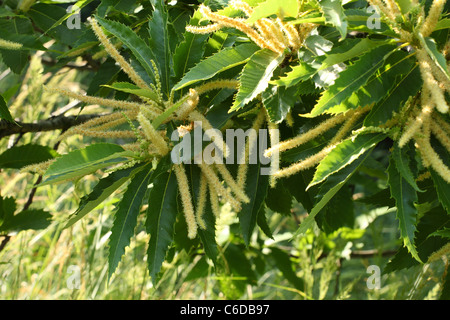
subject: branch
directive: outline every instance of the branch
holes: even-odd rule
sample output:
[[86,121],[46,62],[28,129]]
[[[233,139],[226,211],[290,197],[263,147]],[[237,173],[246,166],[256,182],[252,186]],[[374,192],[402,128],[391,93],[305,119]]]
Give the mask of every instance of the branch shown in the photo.
[[68,116],[57,116],[42,120],[36,123],[26,123],[16,122],[16,124],[12,123],[2,120],[0,120],[0,139],[4,137],[16,134],[22,133],[51,131],[60,129],[65,130],[69,128],[80,124],[86,122],[86,121],[100,116],[100,114],[92,114],[88,115]]

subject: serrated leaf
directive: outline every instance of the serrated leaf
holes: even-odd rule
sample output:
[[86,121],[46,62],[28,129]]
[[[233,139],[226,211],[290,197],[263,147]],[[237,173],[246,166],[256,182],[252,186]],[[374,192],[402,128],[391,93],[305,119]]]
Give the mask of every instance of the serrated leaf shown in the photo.
[[44,181],[39,186],[60,182],[65,180],[84,176],[92,173],[99,169],[104,168],[119,163],[127,161],[129,156],[133,156],[133,153],[129,151],[125,151],[121,146],[115,144],[101,143],[97,143],[82,149],[77,149],[59,157],[50,165],[44,176]]
[[392,197],[395,199],[397,211],[397,217],[399,224],[400,234],[404,244],[413,257],[420,262],[421,261],[415,246],[415,236],[418,211],[414,204],[417,202],[417,194],[413,187],[401,176],[397,169],[393,159],[391,157],[388,169],[388,180]]
[[315,221],[316,216],[334,196],[346,183],[363,162],[370,156],[371,150],[368,150],[365,154],[354,161],[349,165],[345,167],[341,170],[327,177],[321,186],[317,195],[316,196],[317,201],[315,202],[314,206],[309,213],[307,218],[303,220],[296,232],[295,231],[294,237],[301,234],[305,234],[308,229],[312,227]]
[[243,44],[238,46],[230,48],[226,48],[200,62],[187,72],[181,81],[175,85],[174,89],[178,90],[202,80],[207,80],[224,71],[247,62],[250,57],[260,48],[253,44]]
[[396,47],[391,45],[386,45],[375,48],[359,58],[359,60],[340,73],[335,83],[328,88],[322,95],[310,114],[304,116],[313,117],[326,113],[334,113],[332,114],[343,112],[349,109],[344,103],[354,92],[364,86],[372,75],[382,66],[384,62],[393,52]]
[[51,215],[47,212],[43,210],[30,209],[21,212],[15,215],[9,217],[9,219],[5,219],[3,223],[0,226],[0,231],[5,232],[18,232],[26,230],[38,230],[47,228],[51,222]]
[[272,231],[269,226],[268,224],[266,214],[266,210],[264,206],[262,206],[258,214],[257,219],[257,224],[267,237],[274,240]]
[[149,28],[149,45],[156,59],[156,63],[159,69],[162,89],[162,90],[168,97],[172,86],[171,83],[171,78],[173,74],[173,65],[172,54],[169,42],[169,24],[167,12],[164,6],[159,1],[158,4],[154,6],[152,17],[148,24]]
[[386,92],[389,92],[394,85],[396,80],[399,76],[407,73],[411,68],[413,64],[412,60],[410,60],[408,54],[402,51],[398,51],[393,53],[390,57],[386,59],[385,64],[379,69],[375,73],[362,87],[351,95],[343,104],[347,106],[347,108],[354,108],[367,106],[378,102],[385,96]]
[[35,163],[43,162],[58,156],[57,152],[51,148],[44,146],[33,144],[25,144],[27,145],[17,146],[13,147],[0,154],[0,168],[7,168],[20,169],[28,165]]
[[98,70],[93,77],[89,84],[89,86],[86,92],[87,95],[93,95],[100,96],[99,92],[102,90],[108,90],[110,89],[105,89],[101,86],[110,83],[116,78],[118,73],[121,71],[120,67],[116,64],[115,60],[109,57],[102,63]]
[[306,80],[310,78],[317,73],[317,69],[305,62],[300,62],[300,64],[293,67],[291,71],[284,76],[276,80],[270,81],[270,83],[275,85],[282,86],[290,87],[294,86],[300,82]]
[[103,87],[105,87],[120,91],[125,92],[150,99],[155,101],[155,100],[159,99],[157,93],[150,89],[143,89],[135,85],[128,82],[116,82],[111,85],[103,85]]
[[11,197],[7,197],[3,198],[0,194],[0,229],[4,222],[9,220],[13,217],[14,213],[16,210],[17,206],[15,198]]
[[407,145],[402,148],[399,147],[398,144],[395,144],[392,153],[392,157],[396,166],[397,170],[404,180],[406,180],[418,193],[423,191],[418,187],[411,169],[410,165],[411,159],[409,159],[408,151],[410,150],[409,145]]
[[262,100],[263,104],[266,109],[269,116],[271,122],[275,123],[279,123],[283,121],[286,117],[288,113],[294,105],[297,99],[297,94],[296,96],[297,88],[293,87],[288,88],[281,86],[269,86],[262,94]]
[[240,78],[240,82],[239,89],[235,97],[235,100],[229,112],[239,110],[254,99],[257,95],[261,93],[267,88],[274,71],[283,60],[283,55],[280,55],[267,49],[263,49],[253,54],[243,69]]
[[5,120],[11,123],[15,123],[15,122],[10,113],[5,100],[1,94],[0,96],[0,119],[1,119]]
[[156,57],[153,55],[151,50],[145,42],[129,27],[121,23],[114,21],[104,19],[96,16],[96,20],[109,32],[115,36],[130,49],[134,56],[141,65],[145,70],[154,83],[155,81],[155,74],[153,68],[151,64],[151,60],[156,61]]
[[433,236],[437,236],[445,238],[449,238],[450,240],[450,228],[444,228],[440,230],[438,230],[429,235],[430,237]]
[[265,202],[268,208],[275,212],[285,215],[290,215],[292,206],[292,196],[289,189],[284,185],[283,181],[279,181],[273,189],[272,187],[268,189],[266,199],[265,197]]
[[421,34],[422,33],[418,33],[418,36],[420,41],[422,45],[426,50],[431,58],[439,69],[446,75],[447,79],[450,79],[450,74],[447,67],[447,61],[445,57],[438,49],[436,45],[436,43],[434,39],[429,37],[424,38]]
[[152,165],[148,164],[132,178],[125,192],[114,213],[115,218],[111,233],[109,245],[109,255],[108,259],[109,263],[109,279],[115,271],[122,257],[125,252],[125,248],[130,244],[130,239],[134,234],[134,230],[136,226],[138,217],[144,197],[147,191],[150,178],[152,174]]
[[394,112],[399,112],[399,111],[403,104],[410,96],[414,96],[422,86],[422,80],[418,65],[415,65],[399,80],[396,83],[380,102],[376,103],[375,105],[366,117],[364,121],[364,126],[377,126],[384,123],[392,117]]
[[159,272],[168,250],[173,241],[175,223],[178,212],[177,203],[178,187],[176,178],[173,171],[169,171],[161,174],[153,180],[153,186],[150,192],[147,212],[146,229],[150,236],[149,246],[147,251],[148,261],[148,269],[154,283],[156,279],[156,276]]
[[136,173],[142,170],[142,166],[138,165],[131,168],[124,169],[115,171],[100,180],[89,194],[83,197],[80,202],[78,209],[70,216],[64,228],[70,227],[89,213],[115,192],[119,188],[126,182],[132,179]]
[[248,169],[245,192],[251,202],[242,204],[242,210],[238,214],[239,221],[243,237],[246,244],[249,245],[251,236],[256,225],[258,215],[264,203],[267,194],[269,183],[268,175],[261,175],[261,164],[249,164]]
[[325,20],[328,23],[334,26],[339,32],[342,40],[346,37],[348,24],[346,15],[345,15],[341,0],[321,0],[318,2],[324,14]]
[[366,134],[361,134],[355,137],[350,137],[343,141],[332,150],[319,164],[316,169],[313,179],[308,186],[307,189],[325,180],[329,176],[347,166],[360,157],[379,142],[386,138],[385,133],[370,133]]
[[267,0],[260,3],[254,8],[253,12],[247,21],[247,23],[251,24],[262,18],[264,18],[272,15],[276,15],[282,18],[286,16],[291,17],[296,17],[298,13],[299,9],[299,2],[296,0],[285,0],[281,1],[277,0]]
[[[206,40],[208,37],[208,35],[202,34],[194,34],[186,31],[184,34],[184,40],[179,44],[175,50],[173,55],[174,73],[174,81],[177,82],[186,74],[188,70],[195,66],[202,59],[205,48]],[[201,26],[200,21],[203,15],[198,11],[196,11],[191,18],[188,25],[197,26]]]

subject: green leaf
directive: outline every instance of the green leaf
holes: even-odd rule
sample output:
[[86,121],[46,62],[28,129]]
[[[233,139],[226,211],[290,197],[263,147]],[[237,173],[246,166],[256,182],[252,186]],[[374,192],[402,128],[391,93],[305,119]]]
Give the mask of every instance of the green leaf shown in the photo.
[[378,103],[395,84],[397,78],[401,75],[408,73],[414,63],[409,57],[408,54],[402,51],[396,51],[388,59],[387,57],[385,64],[369,79],[365,85],[351,95],[343,104],[347,106],[347,108],[353,108],[362,107]]
[[69,179],[75,178],[87,175],[92,173],[99,169],[123,162],[127,161],[129,156],[134,156],[133,152],[126,151],[120,146],[115,144],[101,143],[97,143],[82,149],[77,149],[59,157],[50,165],[44,176],[44,181],[39,185],[41,186],[59,182]]
[[292,196],[289,189],[283,184],[284,180],[277,182],[276,186],[268,189],[267,196],[265,202],[268,208],[275,212],[285,215],[290,215],[292,206]]
[[396,166],[398,172],[402,177],[405,180],[418,192],[422,192],[422,190],[418,187],[413,174],[411,170],[410,163],[412,160],[408,154],[410,150],[410,146],[409,144],[401,148],[396,143],[393,148],[392,155],[393,160]]
[[18,232],[26,230],[38,230],[47,228],[51,222],[51,216],[47,211],[41,210],[30,209],[21,212],[15,215],[10,217],[9,219],[5,219],[4,223],[0,225],[0,231],[14,232]]
[[[190,68],[194,67],[201,59],[203,55],[205,48],[206,40],[208,37],[208,35],[202,34],[194,34],[186,31],[184,34],[184,39],[177,47],[174,52],[173,56],[174,72],[175,76],[174,80],[175,82],[182,78]],[[196,26],[201,26],[200,21],[203,15],[197,10],[189,21],[189,25]]]
[[253,44],[243,44],[236,47],[226,48],[200,62],[186,73],[181,81],[175,85],[174,89],[178,90],[203,80],[207,80],[224,71],[247,62],[250,58],[250,57],[260,48]]
[[430,236],[437,236],[445,238],[449,238],[450,240],[450,228],[444,228],[440,230],[438,230],[429,235]]
[[177,204],[177,198],[178,192],[177,181],[173,170],[161,174],[153,180],[153,186],[150,191],[147,214],[146,225],[146,230],[151,235],[147,252],[148,258],[148,269],[153,282],[156,282],[156,277],[160,270],[168,250],[173,241],[174,233],[174,227],[178,211]]
[[262,205],[260,212],[258,213],[257,220],[257,224],[267,237],[273,239],[273,234],[267,221],[266,214],[266,208],[263,206]]
[[243,69],[240,78],[240,84],[239,89],[236,95],[234,103],[229,112],[240,109],[255,98],[267,88],[274,71],[283,60],[283,55],[280,55],[267,49],[263,49],[254,53]]
[[317,201],[314,205],[307,218],[303,220],[296,232],[295,231],[294,237],[301,234],[305,234],[308,229],[312,227],[315,221],[316,216],[334,196],[346,183],[363,162],[370,156],[371,150],[365,153],[365,154],[354,161],[349,165],[331,175],[327,177],[323,184],[322,184],[316,197]]
[[140,164],[131,168],[124,169],[115,171],[100,180],[89,194],[81,198],[81,200],[78,208],[69,218],[64,228],[67,228],[71,226],[88,214],[110,196],[126,182],[130,180],[143,168]]
[[436,45],[436,43],[434,39],[429,37],[424,38],[419,32],[418,36],[422,45],[426,50],[431,58],[435,63],[438,68],[447,76],[447,79],[450,79],[450,74],[447,68],[447,62],[445,57],[438,49]]
[[1,119],[5,120],[11,123],[15,123],[15,122],[10,113],[5,100],[1,94],[0,96],[0,119]]
[[332,114],[343,112],[349,109],[344,103],[354,92],[364,86],[372,75],[382,66],[384,62],[392,53],[396,46],[386,45],[375,48],[364,55],[352,65],[340,73],[339,77],[332,86],[329,87],[322,95],[310,114],[304,116],[313,117],[326,113],[334,113]]
[[297,290],[304,291],[304,283],[302,279],[297,276],[294,265],[289,256],[286,252],[280,249],[275,247],[271,247],[270,257],[274,260],[276,266],[281,272],[286,280],[288,280]]
[[297,94],[296,96],[297,88],[293,87],[288,88],[281,86],[269,86],[262,94],[262,100],[263,104],[266,109],[269,116],[271,122],[275,123],[279,123],[283,121],[286,117],[288,113],[294,105],[297,99]]
[[158,95],[153,90],[149,89],[143,89],[131,83],[127,82],[116,82],[111,85],[103,85],[103,87],[105,87],[120,91],[125,92],[139,96],[151,99],[152,100],[156,100],[158,99]]
[[238,214],[241,229],[245,243],[249,245],[251,236],[256,225],[258,215],[264,203],[267,194],[269,183],[268,175],[261,175],[261,164],[249,164],[248,169],[245,192],[249,198],[251,202],[242,204],[242,210]]
[[172,54],[169,42],[169,24],[167,12],[164,6],[160,4],[153,8],[153,12],[152,17],[148,24],[149,28],[149,45],[156,59],[156,63],[159,69],[162,89],[162,90],[168,97],[172,86],[171,83],[171,77],[173,74],[173,65]]
[[299,83],[299,82],[304,81],[310,78],[317,73],[317,69],[313,67],[309,64],[305,62],[300,62],[300,64],[293,67],[291,71],[284,76],[279,78],[280,79],[270,81],[269,83],[280,86],[292,87]]
[[7,168],[20,169],[28,165],[35,163],[43,162],[58,156],[57,152],[52,149],[52,148],[44,146],[32,144],[25,145],[13,147],[0,154],[0,168]]
[[318,2],[324,14],[325,19],[326,23],[328,23],[332,25],[338,30],[343,40],[346,37],[348,24],[347,19],[342,6],[341,0],[322,0]]
[[376,126],[383,124],[393,116],[394,112],[398,113],[403,104],[410,96],[414,96],[420,89],[422,86],[422,80],[418,65],[415,65],[396,83],[380,102],[376,103],[375,105],[366,117],[364,121],[364,126]]
[[115,271],[121,259],[125,252],[125,248],[129,245],[131,237],[134,235],[134,230],[137,224],[137,220],[144,197],[147,191],[150,178],[153,172],[151,164],[148,164],[132,178],[114,214],[115,218],[113,226],[111,230],[111,234],[109,246],[109,279]]
[[0,229],[4,222],[9,220],[12,218],[17,207],[15,199],[16,198],[10,197],[3,198],[0,194]]
[[394,161],[391,157],[388,169],[388,180],[391,193],[391,197],[395,199],[397,210],[397,218],[399,221],[400,234],[404,244],[413,257],[420,262],[421,261],[416,249],[414,242],[417,220],[418,211],[414,204],[417,202],[417,194],[413,187],[404,179],[397,169]]
[[253,12],[247,21],[247,23],[252,24],[258,20],[272,15],[276,15],[281,18],[286,17],[284,16],[291,17],[295,17],[298,15],[299,7],[299,2],[296,0],[285,0],[281,1],[277,0],[267,0],[260,3],[254,8]]
[[335,147],[319,164],[316,169],[313,179],[308,186],[307,189],[325,180],[329,176],[347,166],[360,157],[379,142],[386,138],[385,133],[370,133],[366,134],[362,134],[348,138]]
[[151,64],[151,60],[155,61],[157,60],[148,46],[136,33],[135,31],[119,22],[103,19],[97,16],[96,15],[96,20],[109,32],[115,36],[125,45],[130,49],[134,56],[141,65],[145,70],[154,83],[155,81],[155,76],[153,68]]

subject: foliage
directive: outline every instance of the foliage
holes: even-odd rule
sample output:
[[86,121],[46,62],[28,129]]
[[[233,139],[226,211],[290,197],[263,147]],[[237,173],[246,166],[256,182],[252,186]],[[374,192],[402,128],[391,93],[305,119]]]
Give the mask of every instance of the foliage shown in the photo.
[[[363,238],[375,219],[370,214],[390,215],[398,233],[398,250],[383,270],[388,273],[434,264],[448,255],[450,173],[449,74],[448,5],[443,0],[420,2],[410,1],[270,1],[248,0],[171,2],[157,1],[77,1],[81,16],[55,1],[7,1],[0,10],[0,55],[12,79],[0,93],[1,129],[18,125],[26,98],[35,109],[63,115],[76,106],[81,115],[98,105],[94,117],[80,124],[64,127],[52,150],[49,141],[19,143],[24,135],[0,155],[0,169],[39,174],[34,190],[73,183],[75,188],[94,175],[99,180],[82,193],[78,208],[63,220],[55,212],[52,219],[65,229],[74,228],[119,193],[109,226],[108,279],[112,280],[140,227],[148,235],[145,259],[154,287],[170,274],[169,264],[191,265],[190,280],[206,277],[212,267],[226,298],[242,298],[247,284],[257,285],[272,263],[301,298],[343,298],[354,284],[332,295],[328,289],[336,261],[351,256],[345,246]],[[16,200],[4,195],[0,199],[0,232],[8,238],[13,232],[49,227],[50,215],[42,209],[25,209],[16,214]],[[238,152],[229,145],[231,130],[257,130],[258,136],[249,134]],[[289,239],[295,243],[292,251],[283,250],[278,230],[281,217],[290,222]],[[439,296],[448,300],[448,276],[441,281]],[[228,238],[223,240],[220,228],[231,215]],[[324,268],[319,283],[313,284],[315,264]],[[61,72],[76,72],[76,79],[57,81]],[[69,98],[80,102],[67,108],[55,102]],[[380,13],[371,15],[368,5],[376,6]],[[73,138],[82,136],[84,145],[75,144]],[[255,147],[260,156],[250,164]],[[200,146],[193,140],[200,129]],[[79,19],[79,27],[68,27]],[[35,113],[32,120],[43,120]]]

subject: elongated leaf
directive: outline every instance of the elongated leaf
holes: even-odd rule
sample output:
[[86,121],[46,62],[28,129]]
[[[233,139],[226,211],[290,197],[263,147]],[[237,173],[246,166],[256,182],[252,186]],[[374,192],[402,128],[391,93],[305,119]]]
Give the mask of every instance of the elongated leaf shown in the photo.
[[44,146],[32,144],[25,145],[13,147],[0,154],[0,168],[10,168],[19,169],[31,164],[36,163],[43,162],[53,158],[59,154],[51,148]]
[[116,269],[122,257],[125,252],[125,248],[129,245],[131,237],[134,235],[134,230],[136,226],[138,217],[144,197],[148,188],[149,181],[152,174],[152,165],[148,164],[132,178],[123,197],[119,203],[115,212],[115,218],[113,226],[111,230],[111,234],[109,246],[109,279]]
[[128,156],[133,156],[133,152],[126,151],[120,146],[115,144],[101,143],[97,143],[89,146],[85,148],[72,151],[67,154],[58,157],[56,161],[51,164],[44,175],[44,181],[39,185],[41,186],[59,182],[93,173],[97,170],[103,168],[126,161]]
[[343,9],[341,0],[322,0],[318,2],[324,14],[325,20],[328,23],[334,26],[338,30],[343,40],[346,37],[348,24],[346,16]]
[[[208,35],[200,34],[195,34],[188,32],[184,32],[184,39],[177,47],[174,52],[173,57],[174,72],[175,76],[174,81],[176,82],[180,80],[186,73],[190,69],[196,65],[202,59],[205,48],[206,40],[208,37]],[[199,11],[196,11],[190,20],[189,25],[195,26],[199,26],[202,15]]]
[[418,211],[414,204],[417,202],[417,194],[413,187],[401,176],[397,169],[393,159],[391,158],[388,170],[388,179],[390,187],[391,195],[395,200],[397,209],[397,218],[399,221],[400,234],[404,244],[413,257],[420,262],[421,261],[416,249],[414,241],[416,228]]
[[280,249],[272,246],[270,256],[274,260],[277,267],[282,273],[285,278],[298,290],[304,290],[304,283],[302,279],[297,276],[293,263],[290,258],[288,254]]
[[447,67],[447,64],[445,56],[438,50],[436,44],[435,40],[429,37],[423,38],[423,37],[419,32],[418,34],[419,38],[421,41],[421,43],[437,66],[447,77],[447,79],[450,79],[450,74]]
[[335,147],[320,163],[317,167],[313,179],[307,188],[307,189],[325,180],[329,176],[347,166],[369,150],[386,137],[385,133],[370,133],[366,134],[361,134],[355,137],[348,138]]
[[43,210],[30,209],[21,212],[15,215],[4,221],[4,223],[0,225],[0,231],[5,232],[18,232],[26,230],[38,230],[47,228],[51,222],[51,215],[47,212]]
[[260,48],[253,44],[243,44],[236,47],[226,48],[200,62],[187,73],[179,83],[175,85],[174,89],[178,90],[190,85],[199,81],[210,79],[219,73],[239,65],[246,63],[251,56]]
[[403,76],[385,96],[380,102],[376,103],[370,112],[366,117],[364,121],[364,126],[377,126],[380,124],[384,123],[392,117],[394,112],[398,112],[404,103],[410,96],[414,96],[422,86],[422,80],[418,65],[415,65]]
[[126,82],[116,82],[111,85],[102,85],[105,87],[120,91],[125,92],[154,100],[157,100],[158,98],[157,94],[152,90],[148,89],[143,89],[133,84]]
[[137,60],[145,70],[152,80],[155,81],[155,77],[153,68],[151,64],[151,60],[156,61],[156,57],[153,55],[151,50],[148,46],[130,27],[126,26],[121,23],[114,21],[104,19],[97,16],[96,15],[96,19],[106,30],[114,35],[130,49]]
[[233,111],[240,109],[250,102],[259,94],[267,88],[274,71],[283,60],[283,56],[266,49],[263,49],[254,53],[244,68],[240,78],[240,85],[238,93],[236,95],[234,103],[230,110]]
[[352,65],[340,73],[339,77],[332,86],[329,87],[322,95],[312,111],[308,116],[313,117],[326,113],[338,113],[346,111],[349,108],[343,104],[354,92],[364,86],[372,75],[382,66],[384,62],[396,47],[389,45],[385,45],[374,49],[364,55]]
[[257,222],[258,215],[263,205],[267,194],[269,182],[268,176],[260,174],[261,164],[252,164],[248,166],[248,173],[245,191],[251,202],[242,205],[242,210],[238,214],[240,224],[244,240],[247,245],[250,243],[250,239]]
[[320,188],[318,193],[316,196],[317,202],[315,202],[314,206],[305,220],[304,219],[295,233],[294,237],[301,234],[305,234],[307,230],[313,226],[315,221],[316,216],[334,196],[346,183],[363,162],[368,158],[372,150],[368,150],[363,156],[358,158],[348,166],[345,167],[341,170],[329,176],[326,179]]
[[399,144],[395,144],[392,153],[392,157],[395,164],[398,172],[402,177],[405,180],[417,191],[420,192],[422,191],[417,185],[416,181],[410,166],[410,162],[412,161],[409,157],[408,153],[409,149],[409,145],[405,146],[401,148],[397,145]]
[[348,108],[354,108],[367,106],[379,102],[391,89],[395,84],[396,79],[401,75],[408,73],[414,63],[405,52],[401,51],[393,53],[388,59],[387,57],[385,64],[378,70],[375,73],[362,87],[351,95],[348,100],[343,103]]
[[296,93],[297,89],[296,87],[290,87],[290,88],[274,86],[271,86],[263,92],[262,95],[263,104],[267,111],[269,116],[270,120],[275,123],[279,123],[283,121],[286,117],[288,113],[294,105],[297,99]]
[[132,179],[136,173],[142,170],[142,166],[138,165],[131,168],[120,170],[115,171],[100,180],[94,188],[88,195],[84,196],[81,200],[78,208],[69,218],[64,228],[68,228],[81,219],[94,209],[115,192],[119,188],[126,182]]
[[270,81],[270,83],[280,86],[292,87],[299,83],[299,82],[304,81],[310,78],[317,73],[317,69],[305,62],[300,62],[300,64],[293,67],[291,71],[284,76],[276,80]]
[[172,54],[169,42],[169,26],[168,15],[165,7],[159,1],[153,10],[152,18],[149,22],[149,45],[153,53],[157,60],[155,61],[159,68],[162,90],[168,97],[171,87],[171,78],[173,74],[173,67]]
[[269,225],[268,224],[266,214],[266,210],[264,206],[262,206],[259,213],[258,212],[257,220],[257,224],[264,233],[268,238],[274,239],[273,236],[272,230],[271,230]]
[[260,3],[255,7],[253,12],[247,21],[247,22],[251,24],[262,18],[264,18],[272,15],[276,15],[279,17],[286,17],[284,16],[292,17],[296,17],[298,13],[299,9],[299,2],[296,0],[285,0],[281,1],[277,0],[267,0]]
[[149,199],[149,206],[147,211],[146,230],[150,235],[150,239],[147,253],[148,255],[148,269],[154,283],[156,279],[156,276],[159,272],[168,250],[173,240],[174,232],[174,227],[178,211],[177,204],[177,194],[178,190],[176,177],[172,170],[160,175],[153,180],[153,186],[150,192]]

